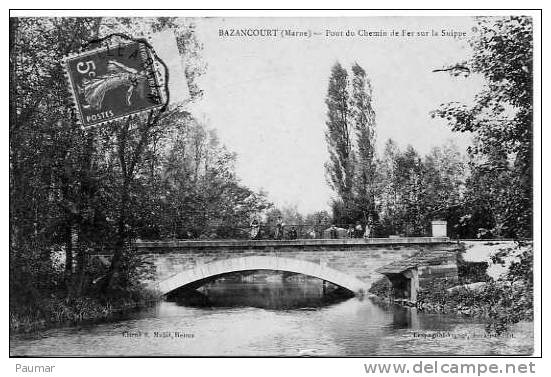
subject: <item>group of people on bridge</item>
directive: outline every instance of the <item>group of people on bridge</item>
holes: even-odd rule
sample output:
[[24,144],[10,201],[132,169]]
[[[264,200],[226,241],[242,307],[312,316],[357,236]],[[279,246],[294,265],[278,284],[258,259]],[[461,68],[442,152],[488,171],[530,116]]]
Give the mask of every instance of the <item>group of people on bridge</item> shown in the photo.
[[282,217],[278,217],[276,221],[275,225],[262,224],[256,217],[252,220],[250,226],[250,239],[274,239],[278,240],[285,239],[291,240],[300,238],[307,239],[316,239],[327,238],[331,239],[348,238],[368,238],[372,237],[372,225],[369,221],[365,224],[358,222],[355,224],[348,224],[344,227],[337,227],[336,223],[327,228],[326,224],[314,224],[288,225],[284,223]]

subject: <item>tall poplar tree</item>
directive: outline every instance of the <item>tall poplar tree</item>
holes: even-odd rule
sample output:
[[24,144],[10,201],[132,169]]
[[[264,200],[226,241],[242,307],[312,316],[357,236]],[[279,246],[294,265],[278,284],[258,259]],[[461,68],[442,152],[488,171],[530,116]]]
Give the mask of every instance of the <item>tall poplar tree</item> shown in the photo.
[[376,217],[375,203],[376,185],[375,138],[375,112],[372,106],[372,88],[371,83],[364,70],[359,64],[355,63],[352,67],[352,72],[353,76],[351,84],[352,91],[350,99],[350,111],[353,122],[356,139],[357,153],[357,157],[354,187],[356,216],[361,216],[363,221],[366,221],[369,216]]
[[328,182],[338,197],[337,201],[334,205],[339,202],[338,206],[342,206],[341,219],[335,219],[338,221],[350,221],[350,211],[352,207],[353,195],[353,187],[355,164],[355,159],[352,141],[352,134],[353,130],[349,104],[350,100],[348,85],[348,73],[337,61],[331,69],[331,75],[329,81],[327,97],[325,102],[327,106],[326,137],[329,155],[329,161],[325,164],[326,174]]

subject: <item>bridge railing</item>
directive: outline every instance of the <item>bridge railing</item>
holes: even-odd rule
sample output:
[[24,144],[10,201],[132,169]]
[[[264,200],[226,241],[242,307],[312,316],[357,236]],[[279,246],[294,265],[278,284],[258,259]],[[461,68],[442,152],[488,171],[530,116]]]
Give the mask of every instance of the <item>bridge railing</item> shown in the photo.
[[285,224],[281,227],[274,225],[261,225],[256,234],[252,226],[248,228],[249,238],[256,239],[313,239],[336,238],[363,238],[365,231],[363,226],[360,230],[356,230],[353,225],[341,224],[336,224],[334,228],[328,225],[321,224]]
[[165,239],[169,238],[178,239],[245,239],[268,240],[317,239],[346,238],[361,238],[365,236],[365,228],[357,229],[351,224],[335,224],[334,228],[326,224],[284,224],[280,226],[269,224],[261,224],[257,226],[246,225],[230,227],[226,226],[220,227],[210,227],[207,229],[196,229],[192,231],[175,227],[170,233],[159,236],[143,237],[147,239]]

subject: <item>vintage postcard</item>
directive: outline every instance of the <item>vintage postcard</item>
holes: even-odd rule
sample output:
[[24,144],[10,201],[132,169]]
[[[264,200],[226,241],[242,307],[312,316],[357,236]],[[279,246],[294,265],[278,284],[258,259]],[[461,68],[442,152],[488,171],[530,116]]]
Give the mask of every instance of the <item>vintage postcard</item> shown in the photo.
[[534,176],[541,173],[533,155],[541,126],[536,122],[534,82],[538,75],[534,55],[536,13],[517,11],[506,14],[391,15],[382,12],[352,17],[186,17],[184,12],[152,18],[143,12],[133,17],[13,13],[10,18],[10,105],[9,228],[10,356],[120,356],[283,356],[287,357],[464,356],[532,356],[536,353],[539,286],[533,281],[540,254],[534,236],[540,220],[534,217]]

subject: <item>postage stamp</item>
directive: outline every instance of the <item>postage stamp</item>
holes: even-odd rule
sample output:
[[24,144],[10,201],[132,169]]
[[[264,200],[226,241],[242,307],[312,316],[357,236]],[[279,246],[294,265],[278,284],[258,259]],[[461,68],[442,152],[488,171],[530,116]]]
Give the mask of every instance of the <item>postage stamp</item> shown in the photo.
[[156,71],[155,62],[149,47],[144,42],[136,41],[128,43],[104,47],[84,52],[68,57],[64,60],[66,72],[80,123],[84,128],[110,122],[157,108],[163,105],[159,79]]

